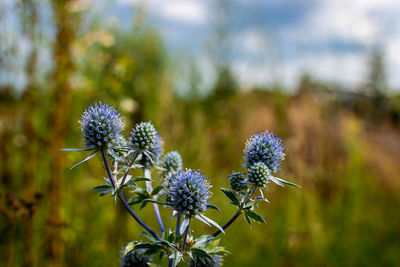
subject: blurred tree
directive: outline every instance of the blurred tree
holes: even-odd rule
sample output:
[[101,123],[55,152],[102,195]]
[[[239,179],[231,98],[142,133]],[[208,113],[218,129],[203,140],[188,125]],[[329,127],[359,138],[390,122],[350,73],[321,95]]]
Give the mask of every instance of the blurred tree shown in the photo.
[[37,26],[38,16],[38,7],[36,2],[32,0],[23,0],[21,3],[21,20],[23,23],[23,33],[31,44],[31,48],[26,65],[25,70],[27,78],[27,84],[22,96],[22,102],[26,104],[22,108],[22,113],[23,135],[29,138],[29,143],[24,150],[25,154],[25,162],[23,172],[23,182],[24,186],[23,201],[28,208],[23,221],[22,228],[23,258],[23,266],[33,266],[36,264],[33,240],[34,236],[33,225],[33,219],[36,211],[39,198],[40,195],[35,188],[37,169],[37,152],[38,135],[35,123],[38,105],[37,70],[38,54],[37,47],[39,30]]
[[47,266],[62,266],[64,250],[64,244],[61,231],[65,224],[61,216],[60,207],[63,196],[63,187],[64,153],[59,149],[64,147],[64,140],[69,127],[68,120],[65,120],[65,112],[69,109],[71,97],[71,77],[75,68],[74,58],[72,54],[72,49],[76,36],[76,30],[79,24],[79,17],[74,11],[73,6],[79,3],[75,0],[56,0],[52,2],[53,10],[53,17],[56,27],[56,33],[53,53],[54,67],[52,75],[53,84],[51,88],[50,101],[51,104],[48,116],[48,128],[50,132],[49,143],[49,153],[51,160],[49,168],[49,178],[47,192],[47,196],[49,203],[49,209],[46,221],[44,246],[45,246],[46,261],[45,262]]
[[372,51],[370,61],[370,68],[369,72],[368,81],[366,87],[367,92],[374,96],[376,99],[376,101],[380,101],[384,100],[385,96],[386,96],[388,91],[388,87],[386,79],[385,68],[384,56],[383,51],[379,48],[374,48]]

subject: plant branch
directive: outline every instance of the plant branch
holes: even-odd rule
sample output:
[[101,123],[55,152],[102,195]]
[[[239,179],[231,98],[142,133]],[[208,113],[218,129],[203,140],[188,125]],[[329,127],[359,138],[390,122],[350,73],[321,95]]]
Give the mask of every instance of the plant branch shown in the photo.
[[[119,198],[122,202],[124,206],[133,218],[147,231],[156,239],[160,239],[160,237],[148,226],[142,221],[140,219],[134,212],[126,201],[124,197],[122,192],[119,192],[118,195]],[[101,150],[101,152],[104,164],[111,182],[114,189],[116,188],[116,183],[113,176],[104,150]]]
[[134,163],[139,154],[139,151],[135,151],[135,155],[134,153],[133,158],[130,164],[129,164],[127,169],[122,179],[120,184],[122,185],[124,184],[128,174]]
[[[179,236],[180,232],[181,215],[180,211],[179,213],[178,211],[176,225],[175,237],[177,238]],[[176,258],[176,254],[177,252],[175,249],[174,254],[175,256],[174,259],[170,259],[169,260],[168,267],[172,267],[174,263],[174,260]]]
[[[161,231],[163,234],[165,231],[165,230],[160,213],[159,208],[157,203],[153,203],[153,206],[156,217]],[[149,169],[147,168],[143,168],[144,176],[145,178],[149,178],[151,180],[146,182],[147,191],[150,193],[153,191],[151,178],[151,174]],[[157,197],[151,197],[155,200],[157,200]]]
[[[226,224],[222,226],[223,231],[224,230],[230,226],[242,213],[243,206],[247,204],[250,199],[250,198],[254,193],[256,189],[256,187],[252,187],[247,194],[242,205],[241,205],[233,216]],[[222,232],[221,230],[217,230],[216,232],[211,235],[215,237],[218,235]]]

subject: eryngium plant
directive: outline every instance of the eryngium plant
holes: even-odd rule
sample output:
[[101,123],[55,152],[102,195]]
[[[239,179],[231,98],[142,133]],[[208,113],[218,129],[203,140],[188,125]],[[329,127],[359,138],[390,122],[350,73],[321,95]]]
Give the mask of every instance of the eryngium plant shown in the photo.
[[[283,141],[270,132],[256,133],[247,140],[245,150],[245,170],[228,175],[230,189],[221,188],[222,192],[237,209],[236,213],[222,226],[205,215],[208,209],[220,210],[209,202],[211,195],[211,185],[208,178],[199,170],[183,169],[182,158],[177,151],[169,152],[163,157],[162,140],[159,133],[151,122],[141,122],[134,127],[127,141],[123,135],[123,121],[119,113],[111,105],[96,103],[87,108],[82,115],[80,122],[86,149],[63,149],[67,151],[94,151],[88,157],[74,167],[100,154],[108,177],[104,179],[106,183],[92,188],[103,196],[109,195],[120,200],[127,211],[145,232],[142,236],[145,240],[132,241],[125,246],[121,260],[121,266],[159,266],[164,264],[170,266],[182,265],[186,263],[190,266],[222,266],[222,257],[228,252],[219,243],[217,236],[229,227],[241,214],[249,224],[253,222],[265,223],[264,218],[255,211],[259,201],[268,201],[264,196],[262,191],[271,181],[281,186],[287,185],[298,186],[272,175],[278,170],[285,155]],[[130,206],[139,205],[140,209],[147,207],[147,203],[151,203],[160,229],[158,233],[139,218]],[[199,235],[191,232],[190,225],[194,219],[216,229],[215,233]],[[175,229],[164,229],[165,219],[160,216],[159,205],[173,211],[169,219],[175,218]],[[130,174],[135,169],[141,169],[144,174],[136,177]],[[152,174],[159,177],[152,180]],[[124,198],[126,194],[130,195],[129,199]],[[153,189],[153,182],[157,184]]]
[[179,171],[172,175],[171,179],[166,187],[166,205],[173,209],[175,211],[182,214],[187,215],[195,215],[205,211],[207,207],[207,203],[209,198],[211,197],[210,186],[205,175],[198,170],[194,171],[195,170],[185,169],[187,170]]

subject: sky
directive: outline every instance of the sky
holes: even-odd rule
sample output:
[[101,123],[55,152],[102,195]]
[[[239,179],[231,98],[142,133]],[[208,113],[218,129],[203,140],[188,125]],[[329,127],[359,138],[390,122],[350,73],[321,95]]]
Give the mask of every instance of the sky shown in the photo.
[[[280,83],[290,88],[296,86],[301,75],[307,73],[324,81],[335,82],[350,89],[354,89],[365,81],[369,66],[369,57],[373,48],[379,47],[383,50],[386,63],[386,69],[389,85],[394,88],[400,87],[400,13],[400,1],[395,0],[231,0],[226,0],[222,9],[225,15],[224,26],[228,33],[228,43],[229,59],[234,72],[244,86],[264,85],[274,83]],[[209,47],[215,34],[216,16],[218,12],[216,1],[204,0],[146,0],[144,5],[149,22],[160,31],[168,48],[172,53],[172,60],[179,60],[184,52],[194,57],[204,76],[212,76],[209,70],[211,62]],[[121,8],[128,7],[136,7],[144,1],[132,0],[119,0],[115,3]]]
[[[170,56],[170,60],[178,69],[175,76],[176,84],[181,87],[187,87],[189,74],[187,64],[194,64],[199,70],[202,77],[204,87],[209,87],[215,79],[215,62],[228,62],[243,87],[262,86],[279,83],[289,89],[296,87],[301,76],[306,73],[322,81],[334,82],[354,91],[365,82],[369,67],[369,57],[374,47],[380,47],[384,53],[388,82],[392,89],[400,88],[400,4],[399,0],[222,0],[110,0],[102,2],[94,0],[80,0],[87,4],[89,17],[97,18],[101,17],[104,23],[116,22],[119,27],[130,25],[140,9],[146,14],[145,23],[160,32]],[[0,45],[0,51],[17,46],[21,52],[14,58],[9,58],[14,65],[23,65],[23,58],[29,54],[29,44],[20,36],[15,35],[17,15],[15,11],[15,0],[4,0],[0,9],[2,26],[0,32],[3,41]],[[3,73],[0,69],[0,83],[12,80],[19,87],[24,87],[23,70],[17,76]],[[45,11],[49,0],[38,1],[44,7],[40,9],[44,17],[42,24],[46,25],[46,17],[51,20],[51,12]],[[225,34],[223,38],[217,38],[218,29],[222,29]],[[50,27],[46,32],[50,35],[55,33]],[[46,53],[40,58],[46,61]],[[52,54],[47,52],[48,58]]]

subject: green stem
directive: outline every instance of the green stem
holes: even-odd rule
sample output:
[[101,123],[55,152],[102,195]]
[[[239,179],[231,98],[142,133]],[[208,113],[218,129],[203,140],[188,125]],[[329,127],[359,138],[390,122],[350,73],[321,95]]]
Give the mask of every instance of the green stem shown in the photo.
[[[226,224],[222,226],[223,231],[224,230],[230,226],[242,213],[243,206],[245,206],[248,202],[250,199],[250,198],[254,193],[256,189],[256,187],[252,187],[247,194],[242,205],[241,205],[233,216]],[[221,230],[217,230],[216,232],[211,235],[215,237],[218,235],[222,232]]]
[[[163,234],[165,231],[165,230],[160,213],[159,208],[157,203],[153,203],[153,206],[156,217],[161,231]],[[151,181],[146,181],[146,185],[147,189],[148,192],[151,193],[153,189],[152,187],[151,174],[149,169],[145,168],[143,170],[145,179],[146,178],[149,178],[150,180]],[[157,197],[151,197],[155,200],[157,200]]]
[[[119,192],[118,195],[119,199],[120,199],[124,206],[133,218],[147,231],[156,239],[160,239],[160,237],[148,226],[142,221],[140,219],[134,212],[126,201],[124,197],[122,192]],[[116,183],[113,176],[104,150],[101,150],[101,152],[104,164],[111,182],[114,189],[116,188]]]
[[[180,211],[179,213],[178,211],[176,225],[175,237],[177,238],[179,236],[180,232],[181,215]],[[172,259],[169,259],[168,267],[172,267],[174,265],[174,261],[175,258],[176,260],[176,256],[177,252],[175,249],[174,253],[174,259]]]
[[189,214],[189,221],[187,226],[184,232],[184,235],[182,243],[182,252],[184,252],[186,248],[187,239],[188,231],[189,233],[190,224],[190,220],[191,218]]
[[133,158],[126,171],[124,175],[120,184],[121,185],[123,185],[124,184],[126,179],[129,172],[132,167],[132,166],[135,162],[135,161],[139,154],[139,151],[135,151],[135,155],[134,153]]

